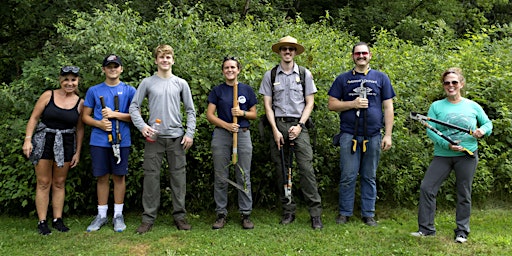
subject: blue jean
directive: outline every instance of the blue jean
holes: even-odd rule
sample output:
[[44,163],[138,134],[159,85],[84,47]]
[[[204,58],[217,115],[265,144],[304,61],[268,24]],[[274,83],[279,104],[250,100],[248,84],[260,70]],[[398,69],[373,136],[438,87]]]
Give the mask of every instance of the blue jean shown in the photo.
[[376,185],[376,171],[379,162],[381,149],[381,134],[368,138],[367,151],[363,154],[361,148],[363,136],[356,136],[358,145],[355,153],[351,153],[353,134],[343,133],[340,138],[340,166],[339,203],[339,214],[346,216],[352,216],[354,207],[355,189],[358,175],[360,176],[361,198],[361,217],[375,217],[375,204],[377,192]]

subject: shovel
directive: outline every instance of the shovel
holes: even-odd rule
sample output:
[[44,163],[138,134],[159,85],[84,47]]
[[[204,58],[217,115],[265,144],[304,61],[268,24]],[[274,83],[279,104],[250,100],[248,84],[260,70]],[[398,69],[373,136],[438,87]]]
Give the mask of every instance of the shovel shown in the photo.
[[[230,169],[230,167],[234,165],[235,173],[238,168],[241,173],[244,182],[243,186],[227,178],[221,176],[217,174],[217,178],[218,177],[222,180],[227,182],[243,192],[248,193],[247,186],[245,180],[245,173],[243,169],[238,163],[238,155],[237,151],[238,139],[238,135],[237,131],[232,133],[233,139],[232,154],[232,158],[231,162],[226,168]],[[236,81],[233,87],[233,107],[238,107],[238,84]],[[238,120],[237,116],[233,116],[233,123],[237,123],[239,121]]]

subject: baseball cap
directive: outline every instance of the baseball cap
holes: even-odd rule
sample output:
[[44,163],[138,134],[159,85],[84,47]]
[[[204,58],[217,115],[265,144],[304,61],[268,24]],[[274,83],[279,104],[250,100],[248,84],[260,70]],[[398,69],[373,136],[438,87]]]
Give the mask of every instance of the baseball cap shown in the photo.
[[121,58],[118,56],[114,54],[110,54],[104,58],[102,66],[104,67],[110,64],[111,63],[115,63],[119,65],[120,66],[122,66]]

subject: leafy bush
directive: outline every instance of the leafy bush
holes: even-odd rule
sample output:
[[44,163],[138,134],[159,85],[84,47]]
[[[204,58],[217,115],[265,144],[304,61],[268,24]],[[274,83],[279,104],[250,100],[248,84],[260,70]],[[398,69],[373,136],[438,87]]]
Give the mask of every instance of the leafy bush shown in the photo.
[[[71,24],[58,23],[59,45],[48,44],[41,50],[41,56],[26,63],[22,77],[9,85],[2,85],[0,106],[7,110],[0,122],[4,132],[0,133],[0,141],[3,145],[0,174],[0,203],[5,212],[34,212],[35,177],[32,165],[20,153],[26,122],[37,98],[46,88],[57,88],[56,72],[61,65],[72,64],[81,66],[83,75],[81,83],[82,97],[88,88],[102,81],[101,61],[106,54],[115,53],[123,57],[124,71],[122,80],[135,86],[156,70],[151,51],[159,44],[169,44],[174,47],[176,56],[173,73],[187,80],[191,87],[197,111],[197,129],[194,145],[187,155],[188,207],[190,211],[213,209],[213,169],[210,146],[212,127],[205,118],[207,96],[212,87],[222,82],[221,61],[224,56],[237,56],[244,66],[238,80],[250,85],[257,91],[264,72],[278,63],[279,58],[269,47],[284,35],[294,35],[306,48],[306,52],[296,58],[298,64],[308,67],[313,73],[318,91],[315,97],[316,108],[313,114],[316,126],[316,139],[314,163],[320,190],[326,205],[336,204],[339,175],[339,150],[330,144],[331,138],[338,130],[338,115],[327,110],[328,90],[337,75],[354,67],[349,54],[358,37],[332,28],[327,21],[308,25],[299,19],[293,21],[276,18],[265,21],[256,21],[250,16],[226,25],[202,11],[201,4],[183,14],[170,6],[162,8],[157,18],[150,22],[142,21],[139,14],[131,9],[122,10],[109,4],[105,10],[97,10],[92,14],[74,12],[75,18]],[[509,98],[511,73],[502,68],[512,66],[509,59],[512,42],[508,27],[472,34],[461,40],[454,40],[448,29],[422,24],[429,28],[428,35],[421,45],[399,39],[392,31],[374,31],[372,68],[388,73],[396,92],[393,149],[383,153],[378,172],[378,193],[380,200],[406,205],[417,204],[419,184],[432,157],[432,144],[421,125],[408,118],[410,111],[425,113],[431,102],[444,96],[438,79],[443,70],[452,66],[460,66],[465,72],[467,83],[465,96],[478,102],[483,106],[493,121],[495,128],[492,136],[480,141],[480,162],[475,179],[474,198],[485,199],[494,193],[505,196],[512,192],[510,159],[511,133],[511,102]],[[276,200],[276,184],[273,167],[268,155],[269,142],[260,137],[257,120],[251,126],[254,147],[252,173],[252,179],[255,207],[273,207]],[[81,164],[70,171],[67,186],[66,210],[74,213],[93,212],[96,207],[95,179],[91,176],[88,143],[84,143]],[[143,141],[138,130],[132,129],[133,143],[129,164],[130,173],[127,179],[126,204],[128,209],[141,209]],[[440,191],[439,203],[451,203],[454,197],[452,176]],[[162,209],[171,208],[166,172],[162,171]],[[489,34],[500,33],[502,41],[490,41]],[[265,110],[259,97],[258,112],[262,116]],[[237,196],[233,188],[229,196]]]

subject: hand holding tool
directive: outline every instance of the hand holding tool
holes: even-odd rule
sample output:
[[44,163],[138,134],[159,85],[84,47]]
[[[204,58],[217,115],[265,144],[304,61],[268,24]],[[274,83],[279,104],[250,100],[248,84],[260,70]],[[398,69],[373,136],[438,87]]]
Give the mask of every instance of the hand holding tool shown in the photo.
[[[352,141],[353,142],[352,149],[352,153],[353,155],[356,151],[357,147],[357,139],[358,129],[359,119],[361,111],[363,111],[363,136],[364,136],[362,144],[362,153],[366,152],[368,140],[367,135],[367,113],[366,109],[357,109],[356,114],[356,116],[354,128],[354,133]],[[367,91],[365,86],[365,82],[364,81],[360,83],[359,92],[359,98],[367,99]]]
[[[121,160],[119,144],[114,142],[113,137],[112,131],[111,130],[108,134],[108,140],[112,145],[112,147],[114,155],[118,160],[117,159],[117,164],[119,164]],[[119,142],[121,138],[121,136],[119,130],[119,124],[117,118],[116,120],[116,131],[118,135],[118,138],[116,138],[118,141]],[[105,101],[103,96],[99,96],[100,100],[102,107],[102,108],[106,108]],[[116,95],[114,99],[116,107],[115,105],[116,110],[117,109],[116,111],[120,111],[118,109],[118,96]]]
[[[419,114],[415,112],[411,112],[410,115],[411,119],[420,121],[424,126],[431,130],[439,136],[450,143],[451,145],[455,145],[459,146],[459,143],[453,140],[429,124],[428,123],[427,121],[430,121],[438,123],[442,125],[445,125],[448,127],[458,129],[458,130],[465,129],[454,125],[434,119]],[[463,148],[463,152],[470,157],[475,157],[473,152],[472,152],[466,148]],[[468,134],[472,134],[472,132],[468,129],[465,130],[469,130]],[[459,128],[454,128],[457,127]]]

